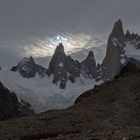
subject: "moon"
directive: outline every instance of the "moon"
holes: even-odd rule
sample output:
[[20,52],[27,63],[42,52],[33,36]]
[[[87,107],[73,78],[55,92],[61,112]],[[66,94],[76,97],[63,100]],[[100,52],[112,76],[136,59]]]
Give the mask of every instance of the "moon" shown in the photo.
[[56,38],[59,42],[61,38],[62,37],[58,36]]

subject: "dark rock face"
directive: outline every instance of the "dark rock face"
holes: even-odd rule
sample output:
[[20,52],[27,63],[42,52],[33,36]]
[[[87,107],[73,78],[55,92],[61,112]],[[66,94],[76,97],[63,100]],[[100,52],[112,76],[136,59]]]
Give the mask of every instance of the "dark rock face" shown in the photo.
[[132,40],[132,36],[129,30],[127,30],[125,36],[126,39],[128,40]]
[[124,54],[123,47],[125,47],[125,38],[123,29],[121,20],[118,20],[115,24],[112,32],[109,37],[107,47],[106,56],[103,61],[102,66],[102,73],[101,73],[103,77],[103,78],[105,81],[113,79],[113,78],[116,74],[120,72],[122,66],[121,61],[121,55],[123,55]]
[[86,59],[85,60],[81,62],[81,66],[82,74],[86,77],[92,78],[96,78],[97,77],[96,68],[96,64],[93,52],[91,51],[90,51]]
[[47,71],[48,71],[48,75],[54,74],[54,77],[53,82],[56,83],[59,81],[66,80],[67,82],[67,74],[66,59],[66,55],[64,51],[64,46],[61,44],[58,45],[56,49],[49,65],[49,67]]
[[[16,117],[24,116],[29,115],[33,113],[33,110],[30,108],[29,108],[23,104],[19,103],[19,102],[15,93],[10,93],[10,92],[7,88],[6,89],[0,81],[0,120],[4,120]],[[26,110],[24,109],[28,110],[28,112],[23,110]]]
[[[124,33],[122,22],[120,19],[116,22],[115,21],[115,25],[114,26],[111,34],[110,37],[113,38],[113,37],[116,38],[119,43],[122,43],[119,45],[124,45],[125,38]],[[114,42],[115,42],[115,41],[114,40]]]
[[19,72],[21,75],[22,76],[26,78],[30,78],[35,77],[36,74],[38,73],[41,77],[45,76],[45,75],[47,71],[46,69],[39,65],[35,63],[35,62],[32,57],[28,58],[25,58],[20,61],[17,66],[15,66],[10,70],[14,72]]

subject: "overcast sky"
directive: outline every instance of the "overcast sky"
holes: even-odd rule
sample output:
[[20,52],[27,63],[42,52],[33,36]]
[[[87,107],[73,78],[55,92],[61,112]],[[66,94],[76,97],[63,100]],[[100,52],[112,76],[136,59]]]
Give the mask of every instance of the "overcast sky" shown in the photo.
[[0,65],[7,64],[11,64],[15,63],[20,58],[24,56],[25,51],[24,46],[29,47],[32,40],[42,40],[45,38],[52,38],[58,34],[69,34],[73,35],[83,34],[87,35],[100,36],[107,39],[108,36],[111,31],[113,25],[115,21],[119,18],[123,21],[125,30],[129,27],[130,31],[140,33],[140,20],[139,16],[140,10],[140,0],[0,0]]

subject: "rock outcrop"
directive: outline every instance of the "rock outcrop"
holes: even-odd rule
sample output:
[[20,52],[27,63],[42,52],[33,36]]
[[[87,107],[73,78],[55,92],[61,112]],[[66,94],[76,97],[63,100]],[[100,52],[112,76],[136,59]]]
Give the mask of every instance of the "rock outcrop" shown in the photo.
[[[0,81],[0,120],[4,120],[17,117],[26,116],[32,114],[34,112],[31,107],[30,104],[26,103],[26,102],[23,103],[22,101],[21,103],[19,102],[15,93],[11,93],[8,89],[4,87],[4,86]],[[28,104],[28,106],[26,105]]]

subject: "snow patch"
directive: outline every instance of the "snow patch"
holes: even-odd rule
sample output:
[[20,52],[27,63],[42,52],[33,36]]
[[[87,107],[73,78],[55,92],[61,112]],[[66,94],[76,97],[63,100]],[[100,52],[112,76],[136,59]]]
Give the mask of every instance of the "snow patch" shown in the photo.
[[126,60],[127,59],[123,58],[120,60],[121,64],[125,64]]
[[136,49],[134,45],[131,43],[127,42],[125,48],[124,46],[125,54],[128,58],[133,58],[137,60],[140,60],[140,49]]
[[63,67],[64,66],[62,62],[60,62],[59,65],[59,67]]
[[115,47],[116,46],[118,45],[121,46],[120,42],[114,37],[113,36],[112,41]]

